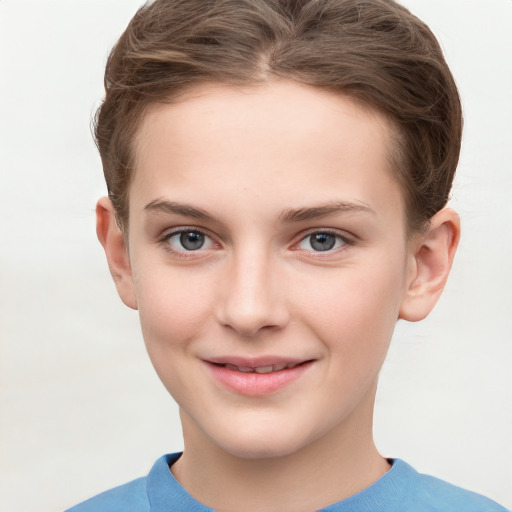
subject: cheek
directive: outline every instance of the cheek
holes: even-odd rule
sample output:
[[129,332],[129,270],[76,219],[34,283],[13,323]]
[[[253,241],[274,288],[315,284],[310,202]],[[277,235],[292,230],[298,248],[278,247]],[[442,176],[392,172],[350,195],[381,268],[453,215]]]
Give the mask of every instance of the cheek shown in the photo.
[[308,312],[306,321],[329,348],[329,352],[346,356],[366,358],[374,356],[379,359],[384,357],[398,317],[398,313],[403,292],[403,267],[394,262],[381,259],[374,265],[359,265],[333,270],[332,274],[309,288],[310,293],[304,294],[305,287],[302,287],[303,301],[300,309]]
[[187,403],[194,396],[200,396],[201,389],[196,388],[196,383],[190,379],[188,362],[194,359],[194,341],[204,336],[204,332],[208,330],[208,318],[210,299],[199,286],[180,275],[168,270],[148,275],[138,275],[135,281],[142,332],[148,354],[157,374],[168,391],[180,405]]
[[173,350],[182,348],[195,338],[196,338],[205,325],[211,299],[205,291],[209,288],[199,279],[188,279],[186,273],[173,271],[169,269],[163,269],[159,272],[135,274],[134,280],[142,329],[148,349],[153,345],[161,345],[162,349]]

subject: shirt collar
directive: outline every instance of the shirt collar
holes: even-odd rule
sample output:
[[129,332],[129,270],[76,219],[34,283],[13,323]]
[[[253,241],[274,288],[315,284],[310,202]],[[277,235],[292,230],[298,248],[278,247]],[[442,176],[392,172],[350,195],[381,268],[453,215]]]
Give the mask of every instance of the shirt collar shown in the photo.
[[[150,512],[197,512],[215,512],[214,510],[201,504],[190,495],[181,485],[170,471],[170,466],[180,458],[182,452],[162,456],[156,461],[147,478],[147,489],[150,506]],[[400,459],[388,459],[392,465],[388,472],[366,489],[342,501],[322,509],[326,512],[353,512],[355,508],[362,511],[381,510],[394,510],[394,504],[398,504],[404,491],[404,482],[416,471]]]

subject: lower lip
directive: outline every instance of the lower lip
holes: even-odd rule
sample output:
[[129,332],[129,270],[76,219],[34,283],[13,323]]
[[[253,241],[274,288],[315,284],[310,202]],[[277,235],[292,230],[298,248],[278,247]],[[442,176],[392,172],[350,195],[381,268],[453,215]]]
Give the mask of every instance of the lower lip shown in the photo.
[[224,387],[239,394],[250,396],[261,396],[273,394],[279,391],[298,379],[312,366],[313,361],[309,361],[301,364],[296,367],[268,373],[258,373],[254,372],[246,373],[231,369],[211,363],[205,362],[214,378],[218,382]]

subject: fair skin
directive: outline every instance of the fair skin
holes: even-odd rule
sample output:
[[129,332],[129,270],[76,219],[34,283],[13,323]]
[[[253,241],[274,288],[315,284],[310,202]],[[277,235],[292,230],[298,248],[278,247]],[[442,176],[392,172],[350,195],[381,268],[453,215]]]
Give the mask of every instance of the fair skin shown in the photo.
[[369,486],[390,468],[373,444],[372,419],[377,380],[398,317],[416,322],[429,314],[445,285],[459,237],[459,218],[450,208],[439,211],[425,233],[408,236],[401,189],[389,168],[390,126],[383,116],[346,98],[283,80],[243,89],[217,85],[199,86],[177,104],[154,106],[145,117],[136,140],[136,170],[129,194],[130,205],[127,238],[118,229],[110,201],[104,197],[97,205],[98,233],[121,298],[131,308],[138,309],[147,350],[161,380],[179,405],[185,441],[184,454],[170,470],[191,495],[218,511],[309,511],[335,503]]

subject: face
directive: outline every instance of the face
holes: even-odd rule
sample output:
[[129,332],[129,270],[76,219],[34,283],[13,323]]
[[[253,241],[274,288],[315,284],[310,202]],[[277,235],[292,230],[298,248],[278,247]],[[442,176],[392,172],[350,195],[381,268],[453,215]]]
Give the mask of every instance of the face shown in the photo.
[[137,165],[129,196],[129,251],[134,293],[147,349],[160,378],[179,405],[185,427],[228,453],[246,457],[282,456],[296,452],[327,436],[338,434],[356,417],[360,428],[370,429],[375,387],[407,285],[409,261],[402,193],[388,166],[390,128],[384,118],[343,97],[282,80],[251,88],[203,86],[177,104],[155,106],[146,117],[137,138]]

